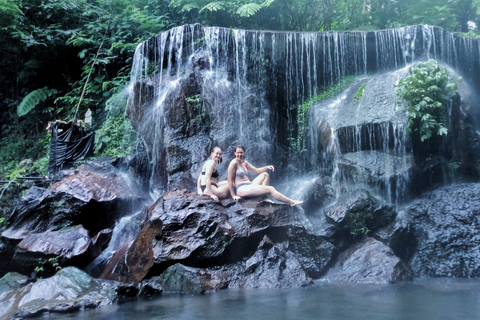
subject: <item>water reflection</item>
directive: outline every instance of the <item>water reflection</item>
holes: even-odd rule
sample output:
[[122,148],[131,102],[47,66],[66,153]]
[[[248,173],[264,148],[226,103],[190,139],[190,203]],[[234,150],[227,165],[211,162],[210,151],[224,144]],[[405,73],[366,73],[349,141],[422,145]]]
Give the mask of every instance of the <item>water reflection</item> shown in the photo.
[[97,320],[124,319],[156,319],[160,320],[177,319],[243,319],[247,320],[290,319],[342,319],[369,320],[424,319],[446,320],[459,319],[466,320],[480,319],[480,280],[452,279],[426,279],[395,285],[363,285],[318,283],[311,287],[283,290],[228,290],[202,295],[189,295],[167,294],[147,300],[145,299],[107,306],[94,310],[87,310],[73,314],[45,315],[42,319],[93,319]]

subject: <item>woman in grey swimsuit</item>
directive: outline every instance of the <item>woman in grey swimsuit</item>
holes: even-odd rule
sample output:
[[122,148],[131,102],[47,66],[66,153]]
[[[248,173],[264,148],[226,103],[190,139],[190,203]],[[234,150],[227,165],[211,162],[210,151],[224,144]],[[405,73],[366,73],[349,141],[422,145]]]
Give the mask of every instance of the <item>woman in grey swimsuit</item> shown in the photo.
[[227,181],[218,182],[218,178],[219,174],[216,168],[216,163],[221,163],[222,159],[222,151],[219,147],[215,147],[212,151],[210,156],[203,166],[200,174],[197,180],[197,192],[200,194],[204,194],[208,195],[214,199],[215,201],[219,201],[219,198],[224,198],[228,197],[228,185]]
[[[303,203],[303,201],[292,200],[279,192],[273,187],[269,185],[269,177],[267,170],[274,171],[274,167],[270,165],[259,168],[256,168],[244,159],[245,150],[243,146],[237,146],[235,149],[235,158],[230,163],[228,169],[228,185],[230,193],[233,199],[237,200],[243,197],[258,197],[270,195],[276,200],[282,202],[290,204],[292,206],[298,205]],[[248,170],[258,175],[253,181],[250,181],[247,175]]]

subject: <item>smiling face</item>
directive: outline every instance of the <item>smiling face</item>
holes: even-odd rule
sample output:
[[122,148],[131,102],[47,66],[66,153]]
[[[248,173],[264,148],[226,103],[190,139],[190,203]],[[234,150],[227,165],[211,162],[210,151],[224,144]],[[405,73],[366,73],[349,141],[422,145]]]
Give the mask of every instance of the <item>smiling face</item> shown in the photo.
[[244,147],[237,147],[235,150],[235,157],[237,161],[242,162],[244,161],[244,156],[245,152],[243,148]]
[[222,150],[220,148],[216,147],[216,149],[215,147],[211,154],[211,159],[215,161],[216,162],[220,161],[222,158]]

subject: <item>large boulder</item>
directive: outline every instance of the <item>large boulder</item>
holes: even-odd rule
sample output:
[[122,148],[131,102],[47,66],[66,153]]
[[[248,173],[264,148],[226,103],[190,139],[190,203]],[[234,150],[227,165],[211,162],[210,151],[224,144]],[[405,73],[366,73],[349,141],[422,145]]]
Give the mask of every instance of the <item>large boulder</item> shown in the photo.
[[154,238],[160,236],[162,231],[162,221],[151,217],[144,224],[139,234],[135,240],[129,243],[116,252],[114,254],[110,261],[100,276],[101,279],[115,280],[125,282],[133,282],[137,283],[142,281],[154,263],[154,256],[153,252]]
[[394,254],[392,250],[381,242],[371,238],[367,238],[342,253],[337,261],[328,272],[324,278],[331,281],[341,281],[368,284],[388,284],[413,279],[412,274],[406,265]]
[[446,186],[428,193],[421,198],[409,205],[408,213],[411,217],[417,243],[415,252],[409,265],[417,277],[480,277],[480,217],[479,213],[480,203],[480,183],[469,183]]
[[328,222],[332,224],[332,228],[327,229],[327,233],[333,243],[342,248],[345,248],[365,235],[368,235],[379,229],[387,226],[393,222],[397,214],[393,207],[380,199],[372,196],[370,192],[363,190],[356,190],[340,197],[337,202],[323,210]]
[[77,260],[74,264],[83,267],[104,249],[110,238],[110,233],[117,219],[131,212],[146,200],[145,195],[140,192],[136,181],[116,168],[109,162],[105,163],[99,160],[92,164],[83,166],[74,170],[71,175],[47,188],[32,187],[17,203],[11,215],[7,221],[6,229],[2,232],[0,251],[8,262],[0,267],[0,275],[13,270],[29,274],[38,263],[39,259],[49,259],[55,256],[60,257],[59,262],[63,264],[72,259]]
[[[232,273],[226,269],[222,269],[226,275],[219,277],[233,283],[235,275],[240,278],[236,280],[237,286],[257,287],[282,286],[296,286],[324,273],[336,251],[335,246],[311,230],[306,217],[300,208],[287,205],[270,203],[256,199],[246,199],[235,202],[227,200],[217,204],[210,198],[184,190],[171,190],[145,211],[145,222],[138,239],[134,241],[113,259],[114,268],[106,267],[102,273],[102,278],[122,280],[128,279],[118,277],[118,270],[132,270],[147,254],[149,262],[152,249],[154,262],[147,274],[143,273],[148,269],[142,269],[142,275],[146,278],[161,276],[171,266],[181,264],[186,267],[192,267],[204,269],[229,265],[236,271]],[[150,224],[163,226],[149,235],[150,246],[147,240],[141,247],[145,250],[133,250],[145,230],[151,230]],[[267,286],[261,278],[272,277]],[[114,260],[126,265],[120,269]],[[129,277],[130,281],[139,281],[142,277],[135,279]],[[265,266],[263,260],[271,262]],[[257,270],[254,278],[252,270]],[[239,274],[249,274],[248,278]],[[262,264],[251,262],[255,260]],[[137,255],[130,255],[138,251]],[[301,279],[296,275],[302,275]]]
[[119,298],[118,290],[122,287],[117,283],[97,280],[92,278],[84,272],[74,267],[69,267],[62,270],[52,277],[35,282],[14,290],[0,293],[0,319],[10,319],[14,318],[19,319],[38,316],[45,312],[54,313],[63,313],[69,311],[75,311],[82,310],[86,308],[95,308],[101,305],[106,305]]

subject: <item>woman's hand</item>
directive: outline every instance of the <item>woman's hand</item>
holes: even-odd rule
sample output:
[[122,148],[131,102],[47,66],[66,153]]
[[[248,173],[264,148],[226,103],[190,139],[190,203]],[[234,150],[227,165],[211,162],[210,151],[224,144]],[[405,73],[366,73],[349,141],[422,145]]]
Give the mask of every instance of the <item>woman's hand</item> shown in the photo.
[[272,170],[270,171],[274,172],[274,166],[273,165],[269,165],[268,167],[267,165],[267,169]]

